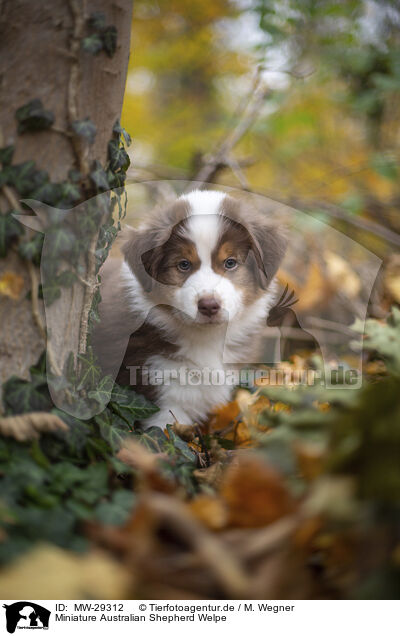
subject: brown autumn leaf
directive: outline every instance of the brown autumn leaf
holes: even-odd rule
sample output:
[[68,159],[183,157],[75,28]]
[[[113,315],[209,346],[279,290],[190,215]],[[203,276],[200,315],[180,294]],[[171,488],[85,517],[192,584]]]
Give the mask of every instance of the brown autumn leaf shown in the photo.
[[221,481],[223,473],[224,467],[223,463],[221,461],[217,461],[210,466],[206,468],[197,469],[193,471],[194,475],[199,482],[205,484],[209,486],[218,487]]
[[18,300],[20,296],[24,286],[24,279],[19,275],[13,272],[7,271],[0,278],[0,294],[8,297],[15,300]]
[[226,506],[223,500],[218,497],[204,494],[198,496],[189,502],[187,505],[193,515],[207,527],[211,530],[219,530],[224,527],[225,527],[228,521],[228,514]]
[[240,413],[240,408],[238,404],[236,399],[227,404],[217,408],[213,410],[211,415],[207,424],[207,428],[209,433],[216,432],[223,430],[229,427],[238,417]]
[[239,527],[256,527],[266,525],[293,511],[294,503],[280,474],[273,468],[267,464],[259,457],[243,451],[243,455],[237,457],[235,462],[230,465],[224,473],[220,488],[220,493],[228,507],[230,524]]
[[294,445],[294,450],[296,455],[299,468],[301,474],[306,481],[314,481],[323,471],[326,454],[326,449],[322,444],[311,442],[296,442]]
[[160,453],[152,453],[142,444],[134,440],[130,439],[125,441],[117,454],[119,460],[135,469],[139,483],[143,487],[162,492],[173,492],[177,485],[163,474],[159,463],[161,459],[167,459],[167,455]]

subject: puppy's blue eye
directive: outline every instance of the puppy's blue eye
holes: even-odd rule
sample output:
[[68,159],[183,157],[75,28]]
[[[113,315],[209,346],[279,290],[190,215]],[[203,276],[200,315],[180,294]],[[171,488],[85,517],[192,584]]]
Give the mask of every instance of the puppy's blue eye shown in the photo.
[[178,269],[181,271],[185,272],[191,269],[191,264],[189,260],[183,259],[178,264]]
[[238,264],[237,260],[233,258],[227,258],[224,263],[225,270],[226,269],[231,270],[236,268]]

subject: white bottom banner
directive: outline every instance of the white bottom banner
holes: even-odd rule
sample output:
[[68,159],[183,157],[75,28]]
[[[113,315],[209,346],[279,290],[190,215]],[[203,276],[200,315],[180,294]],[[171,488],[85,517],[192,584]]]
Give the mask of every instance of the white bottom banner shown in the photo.
[[190,631],[192,635],[203,635],[204,631],[222,634],[256,629],[262,633],[278,636],[301,634],[308,636],[337,636],[348,633],[352,630],[362,631],[363,636],[374,635],[384,630],[385,636],[399,635],[398,618],[400,603],[396,601],[264,601],[257,600],[235,601],[103,601],[25,601],[2,601],[1,633],[22,636],[21,630],[44,630],[52,634],[86,634],[143,634],[151,636],[158,634],[166,636]]

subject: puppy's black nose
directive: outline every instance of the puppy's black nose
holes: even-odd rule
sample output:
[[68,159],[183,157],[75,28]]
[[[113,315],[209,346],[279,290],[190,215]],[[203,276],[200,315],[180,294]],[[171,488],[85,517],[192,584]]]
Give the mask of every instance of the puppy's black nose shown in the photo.
[[206,316],[210,317],[218,313],[220,309],[220,305],[217,300],[213,297],[203,297],[198,302],[198,309],[200,313]]

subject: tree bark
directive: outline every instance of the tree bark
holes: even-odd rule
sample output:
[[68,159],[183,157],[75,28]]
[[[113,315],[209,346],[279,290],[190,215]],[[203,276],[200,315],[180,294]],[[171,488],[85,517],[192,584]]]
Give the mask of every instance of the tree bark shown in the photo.
[[[0,0],[0,147],[15,145],[13,165],[34,159],[37,168],[48,171],[52,183],[67,180],[69,170],[74,169],[86,174],[95,158],[104,166],[107,160],[107,145],[112,136],[112,129],[121,112],[129,54],[132,6],[132,0],[86,0],[47,0],[39,2],[30,0]],[[14,250],[9,250],[6,257],[0,259],[0,383],[12,375],[27,377],[29,368],[44,348],[44,333],[41,324],[44,318],[42,302],[36,299],[39,272],[20,258]],[[58,310],[65,321],[69,315],[68,337],[64,350],[78,352],[83,307],[88,303],[88,288],[78,283],[64,293],[62,304]],[[89,36],[87,22],[93,12],[103,12],[107,23],[117,28],[117,47],[114,55],[110,58],[104,50],[94,55],[82,49],[82,38]],[[53,112],[55,119],[50,129],[18,134],[15,113],[17,109],[33,99],[40,99],[45,109]],[[84,146],[70,135],[71,122],[88,118],[96,125],[97,133],[93,144]],[[18,205],[19,193],[6,186],[0,189],[0,211],[3,215]],[[10,273],[20,285],[18,294],[1,284]],[[33,301],[26,296],[30,288],[35,296]]]

